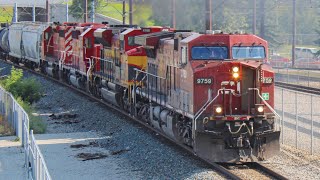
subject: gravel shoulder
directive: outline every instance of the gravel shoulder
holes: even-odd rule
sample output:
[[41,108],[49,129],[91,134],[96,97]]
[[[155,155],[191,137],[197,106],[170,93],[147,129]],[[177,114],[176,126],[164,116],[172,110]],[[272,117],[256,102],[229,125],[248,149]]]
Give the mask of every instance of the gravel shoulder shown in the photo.
[[305,151],[298,150],[292,147],[284,145],[281,145],[281,150],[279,155],[272,158],[264,162],[263,164],[268,167],[271,168],[285,176],[290,178],[291,179],[320,179],[320,156],[316,155],[309,155],[309,153]]

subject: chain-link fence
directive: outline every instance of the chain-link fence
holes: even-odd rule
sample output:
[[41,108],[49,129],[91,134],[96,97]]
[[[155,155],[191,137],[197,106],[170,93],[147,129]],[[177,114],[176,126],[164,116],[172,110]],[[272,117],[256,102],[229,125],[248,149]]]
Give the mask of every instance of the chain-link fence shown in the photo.
[[7,92],[2,88],[0,86],[0,115],[2,116],[3,120],[7,121],[10,127],[16,133],[14,133],[21,141],[25,154],[25,164],[26,170],[30,179],[41,180],[51,180],[51,178],[42,155],[38,146],[36,143],[32,129],[29,136],[29,119],[28,115],[24,110],[18,103],[11,94]]
[[281,121],[279,123],[282,131],[281,134],[281,142],[284,144],[296,147],[296,148],[308,151],[312,154],[320,153],[320,96],[316,95],[299,92],[281,88],[277,87],[275,93],[275,108],[281,117]]
[[281,82],[286,83],[297,85],[310,87],[315,88],[320,88],[320,70],[308,70],[290,69],[274,69],[275,73],[276,73],[275,77],[275,81],[277,82]]

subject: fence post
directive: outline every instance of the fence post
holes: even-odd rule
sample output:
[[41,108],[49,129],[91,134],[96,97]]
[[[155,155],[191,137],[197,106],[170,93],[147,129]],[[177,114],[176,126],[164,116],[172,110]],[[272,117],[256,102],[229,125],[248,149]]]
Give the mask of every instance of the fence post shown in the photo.
[[281,100],[282,104],[282,127],[281,131],[283,132],[281,132],[282,138],[282,145],[284,142],[284,89],[280,89],[282,90],[282,102]]
[[311,154],[312,156],[314,151],[313,150],[313,130],[314,132],[313,127],[314,129],[313,124],[314,124],[313,119],[313,97],[311,94]]
[[300,84],[300,73],[299,75],[300,71],[298,69],[298,76],[297,74],[298,78],[298,80],[297,81],[299,86]]
[[287,83],[289,83],[289,76],[288,67],[287,70]]
[[308,71],[307,70],[308,74],[308,87],[310,87],[310,72]]
[[298,96],[297,98],[297,92],[295,92],[295,111],[296,125],[296,148],[298,148],[298,105],[297,107],[298,103],[298,99],[297,101]]

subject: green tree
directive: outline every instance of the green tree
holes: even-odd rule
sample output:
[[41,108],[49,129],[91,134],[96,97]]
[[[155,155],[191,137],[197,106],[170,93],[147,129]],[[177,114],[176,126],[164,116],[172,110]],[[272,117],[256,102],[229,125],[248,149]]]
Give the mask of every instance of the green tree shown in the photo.
[[15,98],[20,98],[24,101],[31,104],[36,101],[38,101],[41,97],[41,86],[36,80],[31,78],[27,78],[23,79],[23,73],[22,69],[15,69],[14,66],[11,70],[11,74],[5,79],[0,81],[0,83],[5,89],[11,93],[12,93]]
[[[70,13],[72,16],[78,19],[82,19],[84,14],[84,0],[73,0],[72,3],[73,4],[69,7]],[[95,10],[99,9],[101,4],[105,1],[103,0],[87,0],[88,17],[90,17],[91,12],[92,8],[92,1],[95,1]]]

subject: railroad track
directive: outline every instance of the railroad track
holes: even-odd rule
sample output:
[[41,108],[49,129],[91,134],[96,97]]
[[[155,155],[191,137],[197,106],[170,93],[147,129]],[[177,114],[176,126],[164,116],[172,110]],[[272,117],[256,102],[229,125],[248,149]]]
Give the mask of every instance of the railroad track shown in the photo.
[[259,163],[251,163],[235,164],[221,163],[219,164],[226,168],[238,175],[241,179],[273,179],[282,180],[286,180],[289,179],[285,177],[278,173],[263,165]]
[[[139,120],[135,117],[120,109],[106,102],[99,98],[93,96],[87,92],[84,91],[55,78],[42,74],[38,71],[36,70],[32,70],[26,67],[3,60],[0,60],[3,62],[22,69],[33,74],[43,77],[56,83],[64,86],[69,88],[74,92],[82,94],[86,96],[92,100],[100,103],[128,118],[129,119],[133,120],[138,123],[150,130],[157,133],[175,145],[187,151],[190,155],[194,156],[207,164],[222,175],[229,179],[239,180],[244,178],[238,176],[240,175],[233,173],[227,166],[226,168],[226,164],[216,163],[211,162],[205,159],[203,159],[195,155],[191,148],[189,148],[182,144],[176,142],[163,134],[162,132],[158,131],[150,126],[150,125],[143,122]],[[260,169],[264,169],[264,172],[266,172],[271,175],[270,177],[281,180],[286,178],[270,169],[267,168],[257,163],[245,163],[247,164],[243,164],[243,166],[259,167]]]
[[284,88],[296,91],[312,94],[320,95],[320,89],[318,88],[314,88],[305,86],[297,85],[289,83],[279,82],[276,81],[275,84],[278,87]]

